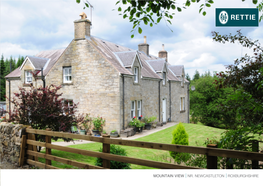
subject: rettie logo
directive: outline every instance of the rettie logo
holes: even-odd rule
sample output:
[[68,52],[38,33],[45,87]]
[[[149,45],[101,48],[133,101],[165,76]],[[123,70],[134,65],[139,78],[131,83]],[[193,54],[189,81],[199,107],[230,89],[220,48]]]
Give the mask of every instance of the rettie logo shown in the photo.
[[226,24],[228,21],[228,13],[224,11],[221,11],[219,15],[219,20],[221,24]]
[[258,9],[256,8],[216,8],[215,16],[216,22],[216,26],[219,27],[251,27],[258,26]]

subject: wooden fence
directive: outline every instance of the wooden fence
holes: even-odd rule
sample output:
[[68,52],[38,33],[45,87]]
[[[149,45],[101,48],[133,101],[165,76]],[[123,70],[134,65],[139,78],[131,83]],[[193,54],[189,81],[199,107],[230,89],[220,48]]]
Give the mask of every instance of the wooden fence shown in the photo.
[[[59,169],[51,165],[51,160],[86,169],[101,169],[102,167],[95,166],[55,156],[51,155],[51,149],[74,153],[89,156],[101,158],[103,159],[103,169],[110,169],[110,160],[122,162],[163,169],[198,169],[193,167],[178,165],[174,164],[141,159],[110,154],[110,145],[112,144],[136,147],[170,151],[189,153],[206,155],[207,159],[207,169],[217,169],[217,165],[218,157],[234,158],[252,160],[253,168],[258,168],[258,161],[263,161],[263,154],[256,152],[239,151],[233,150],[217,149],[217,145],[210,144],[206,147],[200,147],[177,145],[147,142],[127,140],[114,139],[103,137],[97,137],[75,134],[59,132],[53,132],[48,129],[44,130],[38,130],[30,128],[26,128],[26,134],[22,136],[21,150],[19,163],[21,167],[26,162],[31,165],[37,166],[41,168],[52,169]],[[51,136],[78,139],[103,143],[103,152],[97,152],[66,147],[51,144]],[[46,136],[46,143],[35,141],[35,134]],[[37,152],[37,146],[46,147],[46,152],[45,154]],[[43,163],[38,162],[38,157],[45,158],[47,162]]]

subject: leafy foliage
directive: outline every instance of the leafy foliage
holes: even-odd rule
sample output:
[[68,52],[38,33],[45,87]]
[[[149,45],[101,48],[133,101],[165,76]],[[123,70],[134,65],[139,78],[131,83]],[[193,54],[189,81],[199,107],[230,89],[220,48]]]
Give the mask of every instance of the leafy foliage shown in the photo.
[[213,33],[215,41],[223,43],[228,42],[234,43],[237,42],[241,44],[242,46],[251,48],[254,54],[251,56],[246,55],[240,59],[236,59],[233,65],[228,65],[226,71],[218,73],[217,76],[220,78],[215,82],[217,90],[223,89],[227,87],[231,87],[235,89],[236,94],[232,95],[226,104],[221,108],[224,110],[237,110],[238,117],[234,124],[231,120],[227,124],[236,127],[234,128],[243,127],[250,127],[251,133],[255,128],[257,124],[262,126],[263,100],[263,90],[260,86],[262,85],[263,77],[262,73],[260,73],[260,69],[263,67],[262,50],[258,41],[253,41],[243,35],[239,30],[236,35],[223,35],[223,36],[216,32]]
[[190,83],[191,81],[191,79],[188,73],[187,73],[185,77]]
[[136,117],[135,117],[131,120],[133,121],[130,121],[129,125],[132,126],[138,127],[142,127],[146,124],[142,122]]
[[[162,19],[172,25],[171,21],[178,12],[182,12],[183,9],[187,9],[189,7],[193,4],[196,3],[200,4],[199,9],[199,13],[206,17],[206,13],[205,9],[211,7],[215,0],[185,0],[185,4],[180,4],[175,0],[150,0],[146,1],[138,0],[117,0],[116,5],[118,6],[117,11],[120,13],[118,14],[124,18],[122,19],[128,19],[132,24],[132,33],[131,38],[135,37],[134,36],[134,32],[137,31],[141,34],[142,32],[141,24],[149,25],[152,28],[154,24],[158,24]],[[259,11],[262,11],[263,2],[259,3],[259,5],[257,0],[251,0],[254,4],[258,4],[258,5]],[[89,8],[89,4],[85,3],[85,8]],[[80,3],[80,0],[76,0],[77,3]],[[261,15],[260,20],[263,19]],[[246,1],[242,0],[240,1]]]
[[0,63],[1,67],[0,65],[1,72],[0,70],[0,101],[5,101],[6,87],[6,85],[5,76],[9,74],[10,72],[10,63],[11,65],[11,71],[12,71],[17,68],[23,63],[24,59],[23,55],[22,57],[19,56],[16,62],[15,58],[14,60],[12,56],[8,59],[6,58],[5,60],[3,54],[1,56]]
[[[110,161],[110,168],[113,169],[131,169],[129,163],[120,162],[116,161]],[[126,150],[120,147],[121,146],[114,145],[110,145],[110,153],[112,154],[124,156],[127,156],[127,154]],[[96,161],[95,165],[98,166],[102,167],[103,165],[103,159],[99,158],[97,158]],[[102,148],[100,148],[99,152],[102,152]]]
[[221,105],[225,103],[227,98],[234,93],[233,89],[229,88],[225,89],[216,90],[215,86],[213,82],[219,79],[215,76],[212,77],[208,72],[200,78],[191,82],[190,86],[195,86],[195,91],[190,91],[190,107],[191,119],[195,124],[199,121],[204,124],[210,126],[218,126],[223,123],[227,120],[231,119],[231,121],[236,119],[236,115],[235,110],[229,110],[228,112],[222,111]]
[[196,70],[194,76],[193,77],[193,81],[199,79],[200,78],[200,74],[198,70]]
[[[27,125],[31,125],[33,129],[44,129],[49,128],[53,131],[61,131],[66,132],[71,131],[71,126],[75,126],[79,122],[83,121],[83,116],[75,116],[75,111],[77,106],[74,102],[72,106],[65,105],[60,97],[62,94],[57,92],[60,90],[61,86],[50,85],[44,88],[35,88],[31,85],[29,92],[24,88],[19,88],[19,92],[14,94],[14,96],[11,101],[14,105],[13,112],[9,112],[10,117],[9,121],[17,122],[18,123]],[[38,135],[36,140],[45,141],[44,135],[43,137]],[[73,139],[62,138],[66,141],[69,141]],[[59,137],[52,137],[52,139],[57,140]]]
[[97,116],[97,117],[92,119],[93,124],[94,126],[94,130],[97,130],[102,131],[103,127],[105,123],[105,119],[104,119],[101,117]]
[[[232,129],[227,131],[222,134],[219,142],[218,143],[218,148],[247,151],[253,151],[252,146],[252,140],[257,140],[257,136],[261,136],[261,131],[262,131],[261,127],[257,126],[257,129],[253,130],[255,132],[252,134],[250,134],[250,128],[246,127],[241,127],[238,129],[232,130]],[[228,158],[219,158],[219,159],[218,163],[220,167],[225,168],[230,165],[235,165],[232,167],[237,168],[251,168],[251,163],[249,160],[232,158],[226,159]]]
[[157,118],[156,116],[146,117],[148,116],[144,117],[144,121],[146,124],[154,122]]
[[[189,145],[188,136],[188,135],[185,130],[184,125],[183,127],[182,123],[179,123],[173,131],[172,134],[173,136],[171,144],[184,145]],[[185,162],[189,159],[189,154],[187,153],[180,153],[172,151],[170,151],[170,155],[179,165],[182,161]]]

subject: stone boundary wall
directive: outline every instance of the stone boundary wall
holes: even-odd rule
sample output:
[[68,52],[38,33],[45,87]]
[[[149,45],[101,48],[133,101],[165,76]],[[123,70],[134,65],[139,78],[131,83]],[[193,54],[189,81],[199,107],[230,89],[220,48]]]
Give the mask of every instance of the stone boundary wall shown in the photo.
[[23,133],[24,133],[26,126],[25,126],[21,124],[15,124],[2,122],[1,124],[0,122],[0,169],[19,169],[24,167],[19,167],[19,160],[20,152],[21,138]]

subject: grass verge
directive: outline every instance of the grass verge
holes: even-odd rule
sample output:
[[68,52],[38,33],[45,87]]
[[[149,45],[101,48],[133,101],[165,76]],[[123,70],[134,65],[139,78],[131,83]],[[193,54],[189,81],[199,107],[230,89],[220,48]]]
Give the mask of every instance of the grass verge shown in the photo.
[[[226,130],[222,129],[219,129],[211,127],[200,125],[184,123],[184,128],[185,126],[186,131],[189,135],[189,146],[204,146],[204,142],[207,138],[211,138],[216,137],[216,139],[220,139],[220,134]],[[156,161],[169,162],[166,158],[170,156],[168,151],[156,150],[152,149],[140,148],[137,147],[121,146],[126,150],[129,158],[131,157]],[[148,142],[163,143],[170,144],[172,140],[172,131],[175,129],[176,125],[160,131],[141,138],[136,139],[136,141],[143,141]],[[77,154],[60,151],[56,150],[52,150],[52,155],[77,161],[90,164],[95,166],[96,157],[90,157]],[[102,143],[86,143],[88,144],[72,145],[68,147],[86,150],[94,151],[98,152],[101,147],[102,149]],[[52,161],[52,165],[61,168],[75,168],[75,167],[68,165],[63,164],[58,162]],[[151,169],[153,168],[137,165],[132,164],[131,167],[133,169]],[[40,158],[41,163],[46,161]]]

